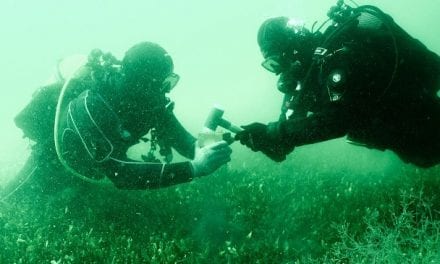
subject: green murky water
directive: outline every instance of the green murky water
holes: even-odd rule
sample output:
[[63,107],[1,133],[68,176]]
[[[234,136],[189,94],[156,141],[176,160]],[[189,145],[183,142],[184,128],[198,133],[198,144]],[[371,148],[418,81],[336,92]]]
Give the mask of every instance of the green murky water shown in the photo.
[[[277,164],[234,143],[231,163],[210,176],[185,184],[164,189],[148,191],[122,191],[112,187],[86,184],[60,185],[51,192],[41,192],[26,185],[0,203],[0,263],[414,263],[440,263],[440,202],[439,198],[440,168],[420,169],[404,164],[393,154],[350,145],[341,139],[295,149],[285,162]],[[4,1],[0,4],[2,45],[1,79],[5,92],[0,101],[2,131],[0,161],[0,183],[4,186],[19,170],[29,155],[28,143],[12,122],[14,115],[28,102],[33,91],[51,75],[57,59],[71,54],[88,53],[93,47],[108,50],[119,56],[134,43],[145,40],[157,42],[164,46],[173,57],[176,69],[182,79],[170,96],[176,101],[175,114],[194,135],[198,133],[212,104],[221,104],[226,110],[225,115],[237,125],[255,121],[268,122],[277,119],[281,95],[275,88],[276,78],[260,68],[261,57],[256,41],[256,33],[261,22],[268,17],[283,15],[301,17],[309,27],[316,20],[323,22],[328,8],[335,1],[200,1],[168,1],[127,1],[118,3],[81,1],[65,3],[53,1]],[[359,4],[378,4],[410,33],[438,53],[440,44],[437,19],[440,7],[437,1],[422,0],[405,2],[359,1]]]

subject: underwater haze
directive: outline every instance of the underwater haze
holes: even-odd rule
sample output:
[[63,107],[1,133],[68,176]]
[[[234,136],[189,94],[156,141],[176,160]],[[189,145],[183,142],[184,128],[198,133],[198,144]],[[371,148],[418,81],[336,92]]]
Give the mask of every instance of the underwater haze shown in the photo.
[[[231,162],[210,176],[177,186],[153,191],[125,191],[101,186],[87,185],[50,194],[28,195],[25,190],[0,201],[0,263],[440,263],[440,168],[420,169],[402,162],[391,152],[368,149],[347,144],[342,138],[295,149],[283,163],[276,163],[235,143]],[[176,103],[175,114],[194,136],[200,131],[212,106],[221,105],[225,110],[224,116],[235,124],[244,125],[255,121],[266,123],[278,119],[282,95],[276,88],[277,77],[261,68],[262,58],[256,40],[258,28],[265,19],[276,16],[286,16],[303,19],[309,28],[316,21],[325,22],[328,9],[337,2],[330,0],[242,0],[204,1],[200,0],[88,1],[20,1],[4,0],[0,3],[1,41],[0,79],[4,94],[0,98],[1,147],[0,158],[0,186],[6,185],[26,162],[30,152],[30,143],[14,125],[13,118],[30,100],[33,92],[47,81],[54,72],[57,60],[73,54],[88,54],[94,47],[111,52],[120,59],[129,47],[141,41],[157,42],[170,53],[181,79],[170,95]],[[364,1],[358,0],[358,4],[376,5],[392,16],[398,24],[436,53],[440,54],[440,31],[438,27],[439,0]]]

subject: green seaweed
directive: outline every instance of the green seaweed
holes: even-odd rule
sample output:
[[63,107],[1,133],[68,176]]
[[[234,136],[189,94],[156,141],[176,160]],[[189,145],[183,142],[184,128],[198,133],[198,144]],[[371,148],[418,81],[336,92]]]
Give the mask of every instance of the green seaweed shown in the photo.
[[243,169],[224,168],[213,175],[190,183],[163,189],[147,191],[126,191],[91,185],[71,186],[54,193],[22,192],[11,197],[2,205],[0,213],[0,263],[416,263],[432,263],[440,260],[439,234],[440,226],[440,202],[437,190],[440,185],[439,169],[421,170],[410,167],[403,167],[386,174],[372,172],[354,173],[347,170],[316,170],[305,165],[288,164],[283,166],[266,166]]

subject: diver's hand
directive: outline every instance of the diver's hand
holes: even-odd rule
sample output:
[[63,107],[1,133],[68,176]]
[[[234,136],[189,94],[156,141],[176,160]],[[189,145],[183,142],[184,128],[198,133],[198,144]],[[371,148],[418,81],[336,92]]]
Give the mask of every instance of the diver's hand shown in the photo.
[[272,122],[270,127],[266,125],[259,123],[253,123],[242,127],[244,130],[236,134],[235,139],[240,141],[240,143],[248,147],[254,151],[260,151],[273,160],[279,162],[285,160],[287,153],[293,150],[293,148],[288,150],[285,145],[277,134],[273,132],[275,130],[271,128],[277,124]]
[[208,145],[198,149],[196,149],[196,154],[194,160],[191,161],[194,173],[194,177],[198,177],[205,176],[210,174],[223,165],[231,160],[230,155],[232,151],[227,142],[223,141],[219,141]]

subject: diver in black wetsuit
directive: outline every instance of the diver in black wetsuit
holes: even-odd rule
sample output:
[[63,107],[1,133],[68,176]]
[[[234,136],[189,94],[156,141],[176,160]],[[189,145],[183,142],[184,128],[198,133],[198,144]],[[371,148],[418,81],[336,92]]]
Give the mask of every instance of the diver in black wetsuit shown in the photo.
[[[33,147],[30,159],[21,174],[38,173],[34,178],[43,177],[45,184],[39,188],[44,189],[63,184],[68,176],[58,174],[74,174],[86,180],[97,181],[107,177],[120,189],[140,189],[159,188],[190,181],[194,178],[208,175],[230,160],[231,149],[225,141],[214,143],[199,149],[195,145],[196,139],[185,130],[173,113],[173,104],[166,95],[178,82],[179,76],[173,72],[173,62],[169,54],[159,45],[149,42],[143,42],[135,45],[127,51],[121,62],[110,54],[95,50],[91,52],[86,63],[72,77],[41,88],[34,94],[32,102],[15,117],[16,125],[23,130],[25,136],[37,143]],[[142,139],[150,144],[150,151],[143,156],[144,161],[130,160],[127,156],[127,150]],[[191,161],[171,163],[173,149]]]
[[428,49],[419,41],[413,38],[393,21],[391,17],[374,6],[363,6],[352,8],[339,1],[337,5],[331,8],[328,14],[332,23],[322,34],[319,30],[311,32],[302,25],[291,21],[285,17],[277,17],[266,20],[259,29],[258,40],[264,59],[262,66],[279,76],[278,89],[285,94],[280,119],[267,125],[254,123],[244,127],[244,131],[237,134],[236,138],[254,151],[261,151],[274,160],[281,161],[298,146],[314,143],[345,136],[349,142],[383,150],[388,149],[393,151],[403,160],[421,167],[429,167],[440,163],[440,60],[438,55]]

